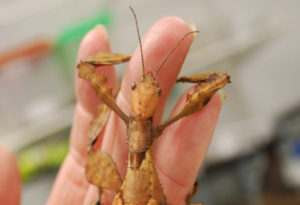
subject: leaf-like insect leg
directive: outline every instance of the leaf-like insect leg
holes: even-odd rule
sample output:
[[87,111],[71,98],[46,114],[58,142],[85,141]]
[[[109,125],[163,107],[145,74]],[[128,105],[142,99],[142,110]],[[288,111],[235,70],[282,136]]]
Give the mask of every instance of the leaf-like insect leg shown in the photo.
[[84,79],[90,82],[92,86],[96,92],[101,101],[106,104],[106,106],[113,110],[120,118],[124,120],[127,125],[129,121],[129,117],[120,109],[120,107],[116,104],[114,96],[112,94],[112,89],[106,84],[107,80],[106,76],[102,74],[97,74],[95,73],[96,67],[93,65],[87,63],[81,62],[77,65],[77,67],[79,72],[79,76]]
[[[107,121],[111,110],[109,109],[111,108],[107,107],[104,103],[101,103],[97,108],[92,121],[90,123],[88,133],[88,150],[92,149],[93,145],[94,145],[98,138],[98,136],[106,124]],[[115,99],[120,89],[120,85],[119,84],[117,91],[114,96]]]
[[108,117],[110,113],[110,109],[104,104],[103,104],[98,105],[98,106],[93,119],[90,123],[88,133],[88,148],[91,149],[94,144],[97,140],[98,136],[104,127],[107,121]]
[[205,72],[207,73],[196,74],[189,76],[183,76],[177,79],[176,82],[177,83],[181,82],[198,83],[203,83],[207,82],[211,80],[217,76],[223,75],[227,73],[217,72]]
[[122,180],[119,174],[115,164],[112,159],[111,156],[103,152],[98,151],[93,149],[91,149],[88,153],[87,161],[86,166],[86,177],[88,181],[92,184],[96,185],[99,189],[105,188],[118,192],[120,189],[122,184]]
[[197,84],[194,89],[194,91],[190,94],[188,94],[185,102],[181,110],[174,115],[169,118],[161,124],[154,128],[153,132],[154,136],[158,137],[166,127],[180,119],[195,112],[200,110],[208,103],[211,98],[219,89],[223,87],[228,83],[230,83],[230,76],[226,73],[203,73],[205,74],[196,75],[189,77],[184,77],[177,80],[179,82],[196,82]]
[[118,64],[126,62],[130,60],[131,56],[127,55],[125,55],[117,53],[104,52],[100,52],[93,56],[89,57],[83,60],[83,62],[97,66],[107,65],[111,65]]

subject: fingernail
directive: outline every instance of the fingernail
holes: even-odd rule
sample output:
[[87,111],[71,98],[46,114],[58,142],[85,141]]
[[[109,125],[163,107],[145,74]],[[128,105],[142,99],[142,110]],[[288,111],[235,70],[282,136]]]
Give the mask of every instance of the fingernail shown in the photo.
[[226,98],[226,92],[222,90],[220,90],[219,89],[218,94],[220,98],[221,104],[223,105]]
[[105,38],[105,41],[108,41],[108,36],[105,26],[101,24],[97,24],[94,28],[94,29],[98,29],[101,30],[102,33],[104,38]]
[[[192,22],[192,21],[184,19],[184,20],[189,26],[192,32],[193,31],[197,31],[197,27],[196,27],[195,23]],[[196,34],[197,33],[192,34],[195,36]]]

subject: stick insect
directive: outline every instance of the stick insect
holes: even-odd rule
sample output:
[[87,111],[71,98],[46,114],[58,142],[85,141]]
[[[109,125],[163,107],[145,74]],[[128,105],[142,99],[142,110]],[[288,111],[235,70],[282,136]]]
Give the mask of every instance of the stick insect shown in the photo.
[[[88,154],[86,166],[86,176],[88,181],[98,187],[99,191],[99,201],[96,203],[100,204],[102,189],[112,190],[116,192],[112,205],[166,205],[167,201],[157,175],[150,151],[154,140],[162,134],[165,128],[185,116],[190,115],[203,108],[214,94],[221,88],[231,81],[228,74],[217,72],[211,72],[178,78],[177,82],[188,82],[197,83],[192,93],[188,95],[184,104],[180,111],[156,126],[153,125],[153,116],[158,105],[161,94],[161,90],[156,79],[157,74],[161,69],[169,57],[181,42],[188,36],[199,31],[193,31],[186,34],[178,42],[169,52],[160,65],[155,73],[145,71],[143,52],[137,20],[134,10],[130,7],[135,19],[141,55],[143,74],[132,86],[131,106],[133,112],[130,116],[126,115],[116,103],[115,98],[116,94],[112,94],[112,89],[106,84],[107,80],[105,74],[95,74],[96,66],[110,65],[125,62],[130,60],[130,56],[114,53],[109,53],[101,52],[80,62],[77,66],[80,77],[90,82],[96,93],[103,103],[98,108],[89,128],[89,133]],[[129,150],[128,157],[128,164],[125,179],[122,180],[114,162],[112,158],[109,154],[99,151],[94,148],[94,144],[106,121],[109,115],[110,110],[114,111],[127,125],[127,136]],[[187,196],[187,204],[192,195],[196,192],[196,187],[193,192]]]

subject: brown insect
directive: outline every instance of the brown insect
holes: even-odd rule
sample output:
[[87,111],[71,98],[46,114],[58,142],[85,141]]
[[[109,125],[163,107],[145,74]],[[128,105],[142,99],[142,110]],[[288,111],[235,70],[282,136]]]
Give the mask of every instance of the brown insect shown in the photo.
[[[214,94],[221,88],[231,81],[227,73],[212,72],[179,78],[176,82],[190,82],[197,83],[193,92],[187,96],[186,101],[180,111],[157,126],[154,126],[152,117],[158,105],[161,93],[161,90],[156,79],[157,74],[169,57],[180,43],[189,35],[199,31],[195,31],[185,34],[182,38],[171,50],[162,62],[155,73],[145,71],[142,46],[136,16],[132,8],[130,7],[134,15],[137,28],[142,61],[143,75],[136,81],[132,87],[131,105],[133,112],[130,116],[127,116],[116,103],[115,98],[110,87],[106,83],[107,79],[105,75],[95,73],[96,66],[109,65],[125,62],[130,60],[130,56],[114,53],[105,53],[101,52],[80,62],[77,67],[79,72],[80,77],[90,82],[98,96],[103,103],[99,106],[89,128],[89,137],[88,154],[86,166],[86,176],[88,181],[99,188],[99,199],[98,204],[100,204],[102,189],[110,189],[117,193],[114,198],[113,205],[166,205],[166,198],[158,178],[152,159],[150,150],[154,140],[160,136],[166,127],[178,120],[203,108]],[[129,150],[127,171],[124,181],[122,180],[114,162],[109,154],[96,150],[93,146],[96,141],[99,134],[104,126],[109,115],[111,109],[127,124],[128,142]],[[189,200],[196,191],[196,187],[193,192],[187,196],[187,205]]]

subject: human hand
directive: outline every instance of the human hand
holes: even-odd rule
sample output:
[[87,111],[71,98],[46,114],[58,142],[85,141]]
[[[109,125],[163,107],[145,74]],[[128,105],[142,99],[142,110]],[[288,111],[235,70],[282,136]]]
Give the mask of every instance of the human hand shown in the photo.
[[[214,130],[224,97],[217,93],[203,109],[178,121],[166,129],[153,148],[153,156],[158,175],[169,204],[183,204],[186,196],[190,192],[206,153]],[[85,162],[87,154],[87,135],[89,123],[92,119],[97,106],[100,102],[89,83],[81,79],[76,75],[76,88],[77,102],[70,140],[70,150],[60,170],[49,198],[48,204],[87,204],[97,199],[97,189],[86,181],[85,174]],[[176,17],[166,17],[158,22],[151,28],[142,41],[143,45],[146,71],[156,69],[166,55],[182,36],[194,29],[184,21]],[[125,177],[127,155],[128,151],[126,139],[126,126],[121,119],[112,113],[105,128],[101,133],[98,140],[97,146],[112,156],[122,177]],[[194,37],[189,36],[170,57],[160,72],[157,77],[162,91],[161,102],[154,116],[154,123],[158,123],[161,119],[162,114],[167,98],[170,93]],[[0,202],[6,200],[6,204],[18,204],[20,199],[20,179],[14,157],[7,154],[5,159],[1,156]],[[141,60],[139,48],[137,48],[132,57],[124,76],[121,89],[116,101],[124,112],[130,114],[130,107],[131,85],[142,73]],[[78,60],[94,55],[100,51],[111,51],[105,29],[101,26],[97,26],[86,35],[81,44],[78,56]],[[118,83],[112,66],[100,67],[97,72],[104,73],[108,78],[108,82],[111,87],[116,88]],[[186,99],[186,93],[181,96],[172,113],[176,112]],[[103,200],[111,202],[111,193],[103,195]],[[8,152],[0,148],[0,156]],[[4,187],[13,187],[9,191]]]

